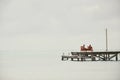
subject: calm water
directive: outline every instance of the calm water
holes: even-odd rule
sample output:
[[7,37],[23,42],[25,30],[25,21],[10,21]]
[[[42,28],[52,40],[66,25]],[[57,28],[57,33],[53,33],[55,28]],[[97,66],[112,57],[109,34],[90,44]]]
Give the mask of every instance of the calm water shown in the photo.
[[86,62],[68,61],[61,61],[61,55],[60,53],[52,52],[49,53],[45,52],[32,52],[34,51],[28,52],[22,52],[24,51],[18,52],[10,52],[12,51],[5,52],[1,51],[0,54],[0,80],[120,80],[120,61],[103,62],[99,61],[95,62],[88,61]]

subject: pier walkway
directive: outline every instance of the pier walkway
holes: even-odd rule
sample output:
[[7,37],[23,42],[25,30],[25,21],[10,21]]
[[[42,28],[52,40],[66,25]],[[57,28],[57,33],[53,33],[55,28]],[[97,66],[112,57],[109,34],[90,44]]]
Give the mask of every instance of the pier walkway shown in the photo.
[[97,51],[99,52],[95,51],[97,52],[71,52],[71,53],[70,57],[69,55],[62,55],[62,60],[66,60],[71,59],[73,62],[73,60],[82,61],[90,60],[93,61],[109,61],[113,60],[118,61],[118,54],[120,54],[120,51]]

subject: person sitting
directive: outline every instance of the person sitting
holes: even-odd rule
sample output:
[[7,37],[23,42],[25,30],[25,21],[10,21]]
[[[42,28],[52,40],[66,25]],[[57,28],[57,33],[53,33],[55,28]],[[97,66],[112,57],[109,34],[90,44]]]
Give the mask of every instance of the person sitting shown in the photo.
[[88,46],[88,50],[94,51],[93,50],[93,49],[91,45]]

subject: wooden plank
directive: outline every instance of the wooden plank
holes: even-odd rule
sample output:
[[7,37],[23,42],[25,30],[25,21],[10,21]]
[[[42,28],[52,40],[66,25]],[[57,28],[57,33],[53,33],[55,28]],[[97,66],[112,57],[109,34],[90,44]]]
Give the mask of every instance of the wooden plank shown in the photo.
[[95,54],[106,54],[104,53],[111,54],[115,54],[120,53],[120,51],[103,51],[99,52],[98,50],[98,52],[96,51],[94,52],[71,52],[72,55],[76,55],[83,54],[92,54],[90,53]]

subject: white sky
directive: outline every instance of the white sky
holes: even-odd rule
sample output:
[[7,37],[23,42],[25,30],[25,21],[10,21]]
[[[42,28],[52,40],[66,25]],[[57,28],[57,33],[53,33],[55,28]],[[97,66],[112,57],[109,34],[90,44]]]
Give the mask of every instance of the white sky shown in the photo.
[[85,45],[92,44],[94,49],[95,50],[105,50],[105,29],[107,26],[108,32],[109,46],[109,50],[120,50],[120,20],[120,5],[119,7],[120,1],[118,0],[0,0],[0,50],[31,50],[36,51],[34,50],[41,51],[63,51],[67,50],[74,51],[79,51],[79,47],[83,44],[87,44]]

